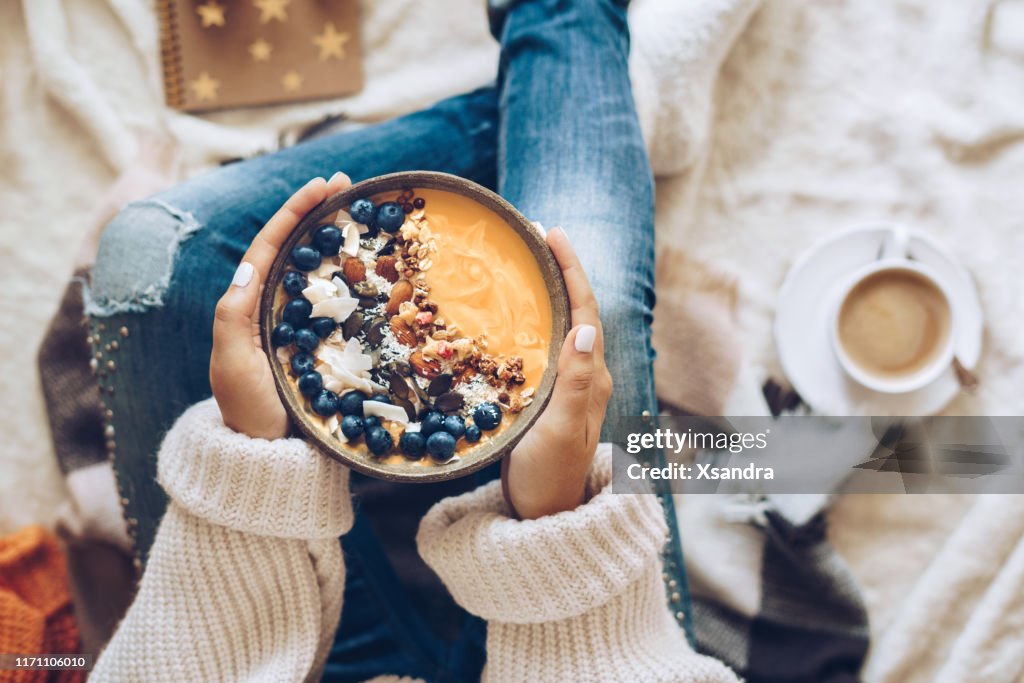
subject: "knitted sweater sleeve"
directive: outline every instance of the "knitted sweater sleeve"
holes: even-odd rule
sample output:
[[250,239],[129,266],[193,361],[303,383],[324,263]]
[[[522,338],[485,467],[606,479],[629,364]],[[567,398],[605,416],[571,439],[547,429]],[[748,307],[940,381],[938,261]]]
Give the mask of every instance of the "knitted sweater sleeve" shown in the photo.
[[341,610],[344,571],[338,538],[353,524],[347,469],[296,438],[272,442],[243,436],[226,428],[212,399],[190,408],[167,434],[158,457],[158,479],[169,496],[169,506],[159,528],[136,599],[95,666],[90,681],[294,681],[316,679],[328,653]]
[[498,481],[436,504],[422,521],[417,539],[420,552],[462,607],[488,621],[485,681],[663,681],[730,682],[739,680],[724,664],[693,652],[669,611],[661,578],[660,552],[668,532],[657,497],[651,495],[612,494],[610,447],[600,446],[588,483],[588,502],[572,511],[526,522],[511,518]]

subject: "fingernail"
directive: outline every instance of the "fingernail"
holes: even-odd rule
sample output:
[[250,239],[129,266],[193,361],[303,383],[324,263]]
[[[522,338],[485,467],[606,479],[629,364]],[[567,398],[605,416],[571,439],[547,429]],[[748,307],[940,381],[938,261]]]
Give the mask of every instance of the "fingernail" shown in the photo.
[[326,182],[323,177],[316,177],[312,179],[307,183],[307,186],[309,186],[318,182],[318,181],[322,182]]
[[328,184],[332,183],[341,176],[343,175],[343,172],[339,171],[334,174],[331,177],[328,181]]
[[542,237],[547,237],[547,232],[543,225],[539,222],[535,221],[531,223],[538,231]]
[[566,232],[561,226],[552,228],[549,234],[553,234],[557,233],[561,235],[568,242],[572,245],[572,241]]
[[593,349],[596,337],[596,328],[591,325],[582,325],[577,331],[574,341],[574,345],[577,352],[584,353],[591,353]]
[[247,286],[251,282],[254,271],[254,267],[251,263],[242,261],[237,268],[232,280],[232,285],[243,288]]

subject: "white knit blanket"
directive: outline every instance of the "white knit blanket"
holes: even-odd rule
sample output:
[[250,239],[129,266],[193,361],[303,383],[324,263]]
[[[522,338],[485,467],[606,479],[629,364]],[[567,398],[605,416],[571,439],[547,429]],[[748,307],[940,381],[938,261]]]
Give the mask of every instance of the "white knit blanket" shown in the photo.
[[[764,412],[759,389],[766,374],[780,374],[770,333],[776,290],[794,256],[815,239],[865,219],[896,218],[938,237],[960,256],[977,280],[986,318],[985,349],[979,370],[982,388],[976,397],[961,397],[949,409],[954,413],[1021,414],[1024,409],[1024,267],[1024,216],[1021,197],[1024,157],[1024,5],[1021,0],[836,0],[826,3],[765,0],[715,79],[696,78],[683,107],[691,122],[693,163],[685,173],[658,181],[659,237],[736,276],[740,289],[743,368],[729,411],[742,415]],[[139,133],[176,139],[182,175],[220,158],[272,149],[281,131],[337,111],[371,122],[487,82],[493,76],[497,48],[486,32],[482,0],[445,0],[444,4],[399,0],[363,1],[367,88],[348,100],[212,115],[201,119],[167,112],[161,105],[156,29],[150,4],[133,0],[27,0],[0,3],[0,206],[0,237],[4,365],[0,377],[0,533],[34,521],[49,523],[64,490],[52,459],[33,355],[75,258],[75,247],[112,180],[131,162]],[[999,600],[1016,594],[1016,615],[1024,614],[1023,529],[995,534],[978,511],[985,501],[931,499],[929,524],[902,524],[901,510],[915,498],[844,500],[833,519],[838,545],[865,583],[876,641],[889,643],[869,661],[870,680],[933,680],[944,665],[948,680],[1000,680],[957,668],[978,661],[964,654],[1024,645]],[[639,79],[637,95],[645,124],[681,104],[662,101]],[[684,50],[700,45],[703,26],[665,28]],[[979,534],[988,539],[989,563],[948,561],[976,550],[969,541]],[[952,611],[940,596],[969,584],[967,603]],[[872,571],[872,559],[884,558],[899,580]],[[895,561],[911,542],[914,552],[907,568]],[[922,640],[896,638],[903,628],[916,628]],[[870,533],[881,520],[890,526],[883,535]]]

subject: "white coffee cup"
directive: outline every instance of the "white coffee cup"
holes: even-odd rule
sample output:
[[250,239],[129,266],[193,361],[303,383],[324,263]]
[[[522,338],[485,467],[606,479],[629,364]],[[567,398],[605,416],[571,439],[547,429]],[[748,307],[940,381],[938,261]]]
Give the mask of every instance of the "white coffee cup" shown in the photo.
[[[854,272],[838,287],[832,312],[830,333],[833,350],[839,363],[848,376],[868,389],[889,394],[908,393],[925,387],[950,368],[954,357],[954,332],[956,323],[950,290],[935,271],[925,264],[911,259],[908,252],[910,238],[905,226],[893,225],[877,259]],[[840,335],[841,315],[844,303],[858,285],[877,274],[886,272],[911,273],[933,286],[942,296],[948,313],[948,326],[942,345],[924,365],[905,375],[885,376],[871,372],[853,360],[845,348]]]

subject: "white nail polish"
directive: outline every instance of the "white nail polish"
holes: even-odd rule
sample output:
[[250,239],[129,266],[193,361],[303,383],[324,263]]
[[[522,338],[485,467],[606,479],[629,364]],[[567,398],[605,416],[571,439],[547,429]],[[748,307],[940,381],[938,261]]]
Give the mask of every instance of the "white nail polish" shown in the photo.
[[243,287],[243,288],[251,282],[254,271],[254,268],[252,264],[248,262],[242,262],[237,268],[232,280],[232,286]]
[[541,223],[536,221],[531,222],[532,226],[536,228],[543,238],[547,238],[547,231]]
[[578,330],[575,337],[574,344],[576,351],[582,353],[591,353],[593,349],[596,337],[596,328],[591,325],[582,325]]

